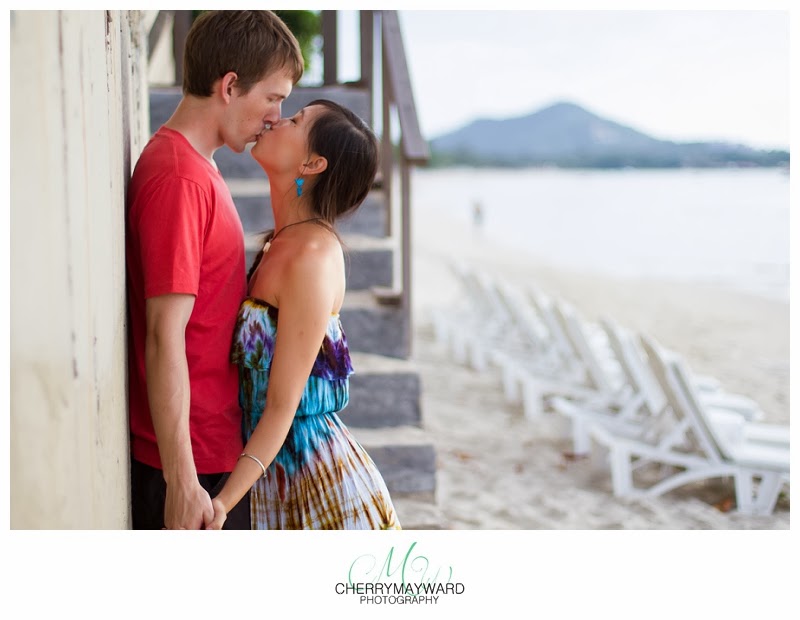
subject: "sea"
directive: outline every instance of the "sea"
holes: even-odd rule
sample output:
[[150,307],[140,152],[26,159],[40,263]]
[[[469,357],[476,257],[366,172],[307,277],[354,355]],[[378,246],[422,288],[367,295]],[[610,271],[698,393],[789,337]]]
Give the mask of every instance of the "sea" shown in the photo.
[[536,168],[530,169],[416,168],[412,175],[412,203],[415,217],[423,218],[427,209],[474,228],[487,239],[517,250],[521,257],[567,269],[624,278],[664,279],[716,285],[776,300],[789,302],[790,212],[789,170],[774,168],[573,170]]

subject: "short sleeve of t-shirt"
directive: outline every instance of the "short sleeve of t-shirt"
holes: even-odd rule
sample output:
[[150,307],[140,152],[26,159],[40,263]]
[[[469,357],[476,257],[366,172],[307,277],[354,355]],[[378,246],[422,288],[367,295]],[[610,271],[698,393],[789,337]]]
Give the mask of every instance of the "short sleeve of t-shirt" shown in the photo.
[[204,238],[209,214],[208,196],[198,185],[190,180],[172,178],[167,182],[161,183],[140,206],[138,228],[145,298],[174,293],[198,295]]

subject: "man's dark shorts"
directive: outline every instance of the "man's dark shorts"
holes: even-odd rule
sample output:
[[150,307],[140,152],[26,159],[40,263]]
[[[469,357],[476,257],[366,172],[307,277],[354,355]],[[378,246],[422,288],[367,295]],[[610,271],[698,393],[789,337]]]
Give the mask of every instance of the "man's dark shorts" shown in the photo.
[[[164,480],[162,471],[132,459],[131,468],[132,505],[133,529],[164,529],[164,511],[166,492],[166,484]],[[249,493],[227,514],[223,529],[251,529]],[[230,473],[219,473],[217,474],[202,474],[198,475],[199,482],[212,498],[220,491]]]

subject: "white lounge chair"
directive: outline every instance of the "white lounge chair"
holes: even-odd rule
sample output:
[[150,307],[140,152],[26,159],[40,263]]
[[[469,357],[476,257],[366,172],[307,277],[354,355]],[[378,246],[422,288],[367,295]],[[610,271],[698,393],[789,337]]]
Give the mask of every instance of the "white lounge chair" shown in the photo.
[[[731,477],[734,481],[738,511],[748,514],[766,515],[772,512],[780,492],[789,480],[788,428],[770,426],[745,421],[741,416],[732,415],[725,421],[711,416],[698,397],[685,364],[679,356],[662,348],[648,336],[641,336],[641,341],[654,375],[666,397],[669,410],[673,415],[671,426],[650,427],[650,435],[630,436],[600,424],[593,425],[589,430],[594,439],[608,448],[614,494],[622,497],[657,496],[692,482],[719,477]],[[634,470],[642,463],[654,463],[669,467],[658,481],[644,488],[636,488],[633,477]]]
[[[610,319],[602,318],[599,324],[607,335],[608,343],[621,370],[626,388],[618,397],[619,406],[604,406],[602,402],[594,403],[565,402],[560,399],[550,399],[550,407],[572,420],[573,453],[584,454],[590,451],[590,426],[599,424],[609,428],[614,432],[630,438],[640,438],[657,434],[651,427],[663,421],[668,404],[665,394],[654,376],[644,352],[629,330],[623,328]],[[722,391],[717,381],[709,377],[699,381],[691,374],[691,380],[698,398],[711,418],[724,425],[738,424],[763,417],[763,412],[752,400]],[[760,426],[746,425],[752,439],[757,439]]]
[[732,416],[727,424],[721,424],[719,418],[698,394],[693,384],[691,372],[682,358],[676,355],[670,362],[671,377],[674,381],[686,413],[690,416],[696,425],[703,428],[723,458],[735,463],[737,467],[735,478],[737,503],[740,511],[751,514],[769,514],[773,510],[781,489],[789,483],[790,465],[790,435],[788,425],[753,422]]
[[506,399],[513,403],[525,402],[526,415],[533,418],[541,412],[543,405],[540,394],[533,387],[534,382],[541,389],[545,383],[553,390],[564,385],[574,386],[582,382],[583,372],[571,351],[565,347],[562,334],[547,323],[554,319],[543,310],[544,300],[534,305],[519,289],[504,282],[496,282],[498,296],[507,309],[515,325],[520,341],[517,346],[509,345],[495,348],[492,353],[492,363],[501,369]]
[[549,397],[557,396],[611,406],[620,406],[625,396],[620,374],[612,359],[602,353],[603,346],[597,344],[579,316],[565,301],[543,295],[540,291],[532,289],[516,295],[507,286],[503,294],[509,305],[517,308],[511,312],[517,322],[528,323],[527,332],[546,335],[540,342],[540,354],[520,355],[508,350],[499,350],[494,353],[493,360],[502,370],[506,396],[511,402],[522,402],[526,418],[536,418],[547,409]]
[[515,327],[520,340],[517,346],[510,347],[507,352],[513,355],[526,356],[534,367],[539,368],[546,373],[555,372],[563,368],[564,364],[561,352],[542,316],[540,311],[524,297],[518,287],[510,284],[502,279],[497,279],[493,283],[498,303],[502,304]]
[[478,370],[485,369],[488,344],[501,336],[508,323],[508,317],[501,315],[502,308],[488,296],[481,276],[472,268],[454,263],[448,264],[459,285],[459,295],[453,304],[434,313],[434,324],[437,340],[448,347],[452,356],[458,363],[469,364]]
[[[657,414],[666,405],[666,398],[651,371],[645,355],[629,330],[623,328],[612,320],[604,317],[599,322],[601,327],[607,335],[609,343],[629,384],[633,386],[634,392],[640,395],[642,403],[651,413]],[[736,413],[750,421],[757,421],[764,418],[764,412],[755,401],[744,396],[727,392],[716,378],[692,373],[690,380],[703,403],[711,409]]]
[[583,399],[573,399],[567,404],[562,399],[550,397],[548,401],[551,408],[570,418],[574,454],[587,454],[590,450],[589,426],[598,424],[613,428],[616,432],[632,437],[644,437],[653,431],[649,428],[658,423],[663,413],[663,406],[648,406],[652,398],[644,384],[646,377],[637,375],[623,357],[631,351],[623,351],[619,340],[613,340],[607,335],[601,340],[596,337],[592,338],[586,323],[566,304],[558,304],[556,308],[559,320],[563,325],[596,390],[595,396]]
[[518,356],[537,356],[537,344],[527,326],[520,323],[498,287],[496,279],[481,271],[474,271],[468,282],[474,289],[474,296],[482,299],[483,313],[483,324],[479,337],[470,339],[470,364],[476,370],[485,370],[490,363],[496,363],[496,355],[506,353]]
[[562,325],[559,321],[554,310],[554,305],[559,301],[555,297],[546,295],[539,288],[529,285],[526,290],[527,300],[548,330],[554,348],[565,367],[573,369],[577,366],[576,352]]
[[623,407],[632,397],[632,389],[626,380],[621,366],[609,345],[608,341],[598,329],[593,329],[594,325],[585,321],[571,305],[563,301],[557,300],[552,305],[553,312],[580,365],[585,370],[587,382],[597,391],[597,398],[591,399],[597,403],[605,402],[612,408]]

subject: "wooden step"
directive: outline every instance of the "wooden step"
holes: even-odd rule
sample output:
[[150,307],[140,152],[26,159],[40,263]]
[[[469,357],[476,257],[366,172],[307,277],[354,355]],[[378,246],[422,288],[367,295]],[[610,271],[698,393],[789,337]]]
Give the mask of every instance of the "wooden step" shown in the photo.
[[347,292],[341,314],[342,321],[351,351],[405,359],[409,357],[410,345],[408,318],[401,306],[381,305],[370,291],[353,290]]
[[348,406],[339,414],[346,424],[364,428],[382,428],[404,426],[422,427],[421,406],[421,381],[415,364],[407,360],[377,355],[353,352],[351,358],[355,372],[350,378],[350,400]]
[[346,215],[337,222],[337,229],[344,234],[357,234],[378,237],[386,237],[388,230],[388,210],[384,194],[379,190],[373,190],[354,213]]
[[373,460],[381,473],[392,497],[403,497],[425,502],[435,502],[436,480],[436,455],[434,447],[423,430],[415,427],[402,427],[374,429],[356,427],[348,425],[351,434],[364,448]]
[[357,291],[370,289],[374,287],[390,287],[394,284],[395,258],[397,250],[397,244],[395,240],[390,238],[381,238],[363,235],[348,234],[344,236],[346,274],[348,291]]

